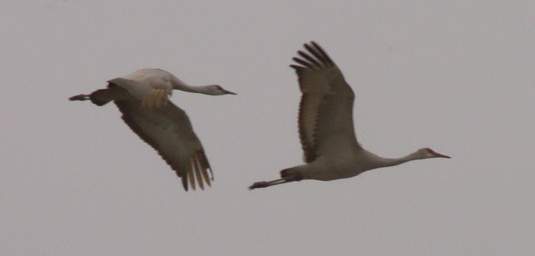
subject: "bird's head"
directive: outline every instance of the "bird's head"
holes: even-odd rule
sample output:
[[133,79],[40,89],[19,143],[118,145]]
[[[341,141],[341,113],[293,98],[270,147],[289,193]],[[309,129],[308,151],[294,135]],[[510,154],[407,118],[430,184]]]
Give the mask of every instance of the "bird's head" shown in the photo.
[[420,159],[437,158],[451,158],[450,156],[438,153],[433,150],[429,148],[421,148],[423,149],[419,149],[416,153]]
[[203,90],[205,94],[212,95],[226,95],[228,94],[233,95],[237,95],[237,93],[232,92],[225,89],[219,85],[207,85],[206,87],[205,85]]

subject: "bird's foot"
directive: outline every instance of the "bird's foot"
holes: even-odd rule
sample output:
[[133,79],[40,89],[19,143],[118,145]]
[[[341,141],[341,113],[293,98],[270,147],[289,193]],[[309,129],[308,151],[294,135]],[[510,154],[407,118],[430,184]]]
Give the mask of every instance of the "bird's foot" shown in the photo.
[[259,181],[261,182],[256,182],[250,186],[249,187],[250,190],[258,188],[264,188],[269,186],[270,184],[269,182],[263,181]]
[[89,95],[81,94],[79,95],[73,96],[69,98],[69,100],[74,101],[83,101],[91,99]]

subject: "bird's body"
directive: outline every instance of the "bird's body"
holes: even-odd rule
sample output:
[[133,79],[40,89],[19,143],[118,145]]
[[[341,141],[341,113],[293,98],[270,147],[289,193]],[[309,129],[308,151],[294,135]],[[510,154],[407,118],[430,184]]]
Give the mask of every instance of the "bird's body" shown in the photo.
[[101,106],[113,101],[122,113],[122,118],[129,127],[144,141],[153,147],[171,167],[181,179],[185,191],[190,185],[194,190],[197,184],[203,190],[205,184],[210,186],[213,179],[212,171],[200,141],[194,132],[192,126],[186,113],[170,101],[168,97],[172,94],[172,90],[175,89],[212,95],[234,94],[217,85],[197,86],[191,86],[181,81],[172,74],[164,70],[158,69],[141,69],[131,74],[108,81],[108,88],[98,90],[88,95],[79,95],[71,97],[70,100],[90,100],[95,104]]
[[308,52],[298,51],[299,56],[292,59],[297,63],[290,65],[296,72],[302,95],[299,107],[299,116],[298,120],[300,140],[304,153],[305,164],[290,168],[281,171],[281,179],[257,182],[250,186],[250,189],[260,188],[299,180],[308,179],[327,181],[352,177],[368,170],[397,165],[409,161],[437,157],[447,157],[447,156],[439,154],[428,148],[423,148],[402,158],[384,158],[366,150],[358,143],[353,122],[353,109],[355,94],[345,80],[341,71],[324,50],[315,42],[303,45]]
[[[335,158],[327,157],[321,157],[307,164],[291,168],[288,170],[294,170],[298,172],[303,179],[311,179],[325,181],[348,178],[353,177],[375,166],[375,161],[373,161],[375,156],[368,152],[362,152],[359,154],[342,154]],[[364,157],[364,154],[370,154],[370,157]]]

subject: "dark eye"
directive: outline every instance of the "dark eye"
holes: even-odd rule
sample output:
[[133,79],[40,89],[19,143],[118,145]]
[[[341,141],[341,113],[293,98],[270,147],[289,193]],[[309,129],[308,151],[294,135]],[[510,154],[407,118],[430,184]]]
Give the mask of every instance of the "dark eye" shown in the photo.
[[224,89],[220,86],[216,86],[217,89],[222,90]]

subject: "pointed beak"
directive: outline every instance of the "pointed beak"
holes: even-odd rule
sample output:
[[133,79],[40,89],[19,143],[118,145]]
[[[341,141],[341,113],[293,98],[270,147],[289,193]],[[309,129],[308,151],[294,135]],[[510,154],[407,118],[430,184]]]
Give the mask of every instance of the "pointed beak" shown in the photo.
[[237,95],[237,93],[226,90],[223,91],[227,94],[236,95]]
[[452,158],[450,156],[434,152],[435,156],[439,158],[449,158],[447,159]]

